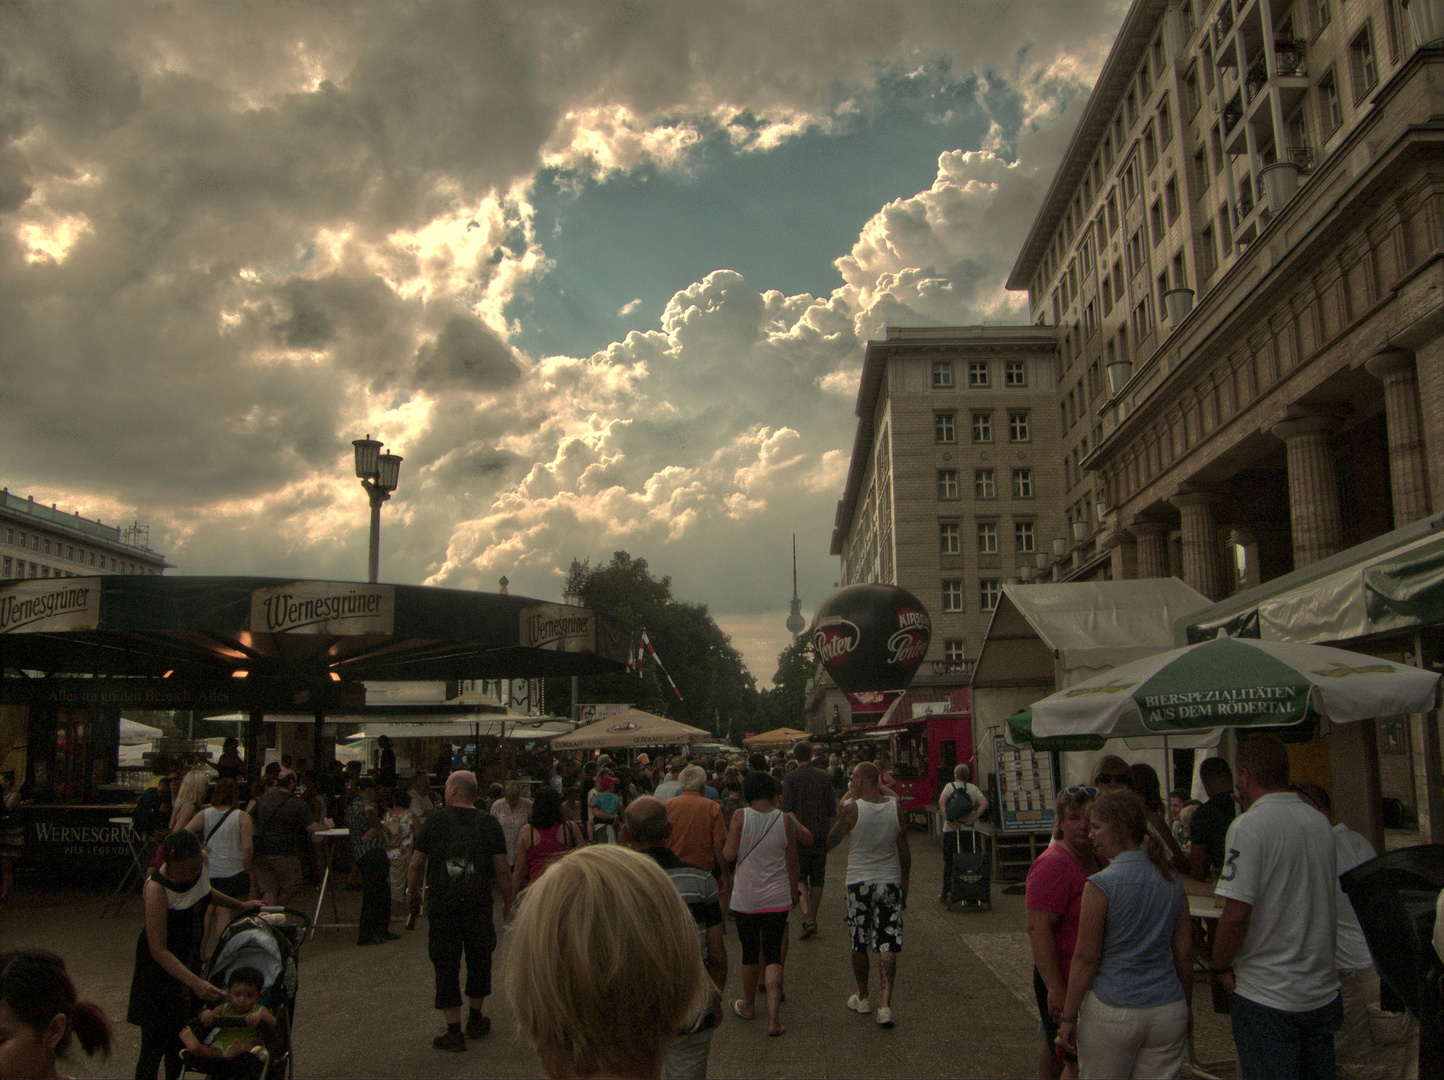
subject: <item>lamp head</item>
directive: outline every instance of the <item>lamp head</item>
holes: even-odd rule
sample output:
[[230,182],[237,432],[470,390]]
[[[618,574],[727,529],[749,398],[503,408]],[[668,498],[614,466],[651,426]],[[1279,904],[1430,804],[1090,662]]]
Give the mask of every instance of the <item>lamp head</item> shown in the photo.
[[369,432],[365,439],[359,440],[353,440],[353,445],[355,457],[355,471],[357,478],[364,479],[374,478],[377,474],[378,468],[378,459],[382,446],[381,442],[371,439]]
[[384,491],[389,492],[395,491],[399,484],[399,474],[403,457],[388,452],[377,455],[377,486]]

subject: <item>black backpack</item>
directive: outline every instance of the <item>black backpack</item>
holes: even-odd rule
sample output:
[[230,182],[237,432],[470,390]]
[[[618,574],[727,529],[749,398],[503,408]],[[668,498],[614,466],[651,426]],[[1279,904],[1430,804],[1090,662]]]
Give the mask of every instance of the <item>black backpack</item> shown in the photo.
[[456,911],[483,902],[489,902],[493,875],[491,866],[478,865],[486,856],[482,853],[481,812],[463,815],[448,807],[439,812],[446,815],[450,827],[444,850],[430,857],[440,860],[441,865],[433,875],[432,896],[428,899],[434,911]]
[[956,823],[964,821],[975,813],[977,805],[969,792],[967,785],[955,783],[954,789],[948,797],[945,809],[947,822]]

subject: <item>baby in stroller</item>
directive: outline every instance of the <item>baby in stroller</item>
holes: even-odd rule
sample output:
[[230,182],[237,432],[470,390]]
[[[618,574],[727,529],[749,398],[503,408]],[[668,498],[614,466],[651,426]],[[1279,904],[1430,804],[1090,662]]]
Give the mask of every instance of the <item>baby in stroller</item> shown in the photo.
[[[277,1021],[273,1013],[259,1003],[264,989],[264,976],[254,967],[240,966],[230,972],[226,1002],[214,1009],[205,1009],[181,1033],[181,1039],[187,1050],[196,1058],[217,1059],[235,1063],[230,1068],[222,1070],[211,1069],[213,1075],[260,1076],[268,1056],[260,1028],[275,1029]],[[237,1061],[243,1055],[250,1060]]]

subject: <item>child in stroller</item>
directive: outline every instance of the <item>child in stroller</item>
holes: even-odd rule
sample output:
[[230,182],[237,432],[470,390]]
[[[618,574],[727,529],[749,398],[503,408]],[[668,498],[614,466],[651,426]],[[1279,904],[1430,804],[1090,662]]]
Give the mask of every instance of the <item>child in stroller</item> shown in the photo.
[[192,1056],[231,1061],[244,1054],[254,1058],[251,1062],[237,1062],[232,1071],[238,1074],[259,1075],[269,1055],[260,1030],[262,1026],[274,1030],[277,1022],[274,1014],[259,1003],[264,987],[264,978],[258,969],[246,966],[233,968],[229,975],[227,1001],[214,1009],[205,1009],[181,1033],[182,1042]]
[[[289,909],[266,908],[233,920],[224,930],[204,974],[210,983],[229,987],[227,1004],[204,1013],[180,1035],[186,1047],[182,1054],[184,1069],[192,1075],[254,1079],[291,1075],[294,1068],[290,1038],[295,1011],[300,943],[305,940],[311,919],[303,913]],[[254,1048],[230,1049],[254,1038]],[[299,920],[300,925],[286,922],[288,916]]]

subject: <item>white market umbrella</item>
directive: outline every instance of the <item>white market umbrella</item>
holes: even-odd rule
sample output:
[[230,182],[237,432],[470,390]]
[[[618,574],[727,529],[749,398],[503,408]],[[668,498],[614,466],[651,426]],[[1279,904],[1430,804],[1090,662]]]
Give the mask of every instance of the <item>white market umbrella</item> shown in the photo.
[[164,733],[161,729],[135,721],[121,718],[119,722],[119,745],[130,746],[141,745],[162,738]]
[[549,745],[554,750],[625,748],[635,746],[663,746],[680,745],[711,740],[715,738],[713,733],[638,709],[629,709],[624,712],[603,718],[569,733],[552,738]]
[[1220,727],[1274,727],[1294,724],[1315,716],[1339,723],[1433,709],[1440,675],[1435,672],[1326,646],[1222,636],[1214,639],[1131,662],[1034,703],[1032,729],[1034,737],[1093,735],[1122,738]]

